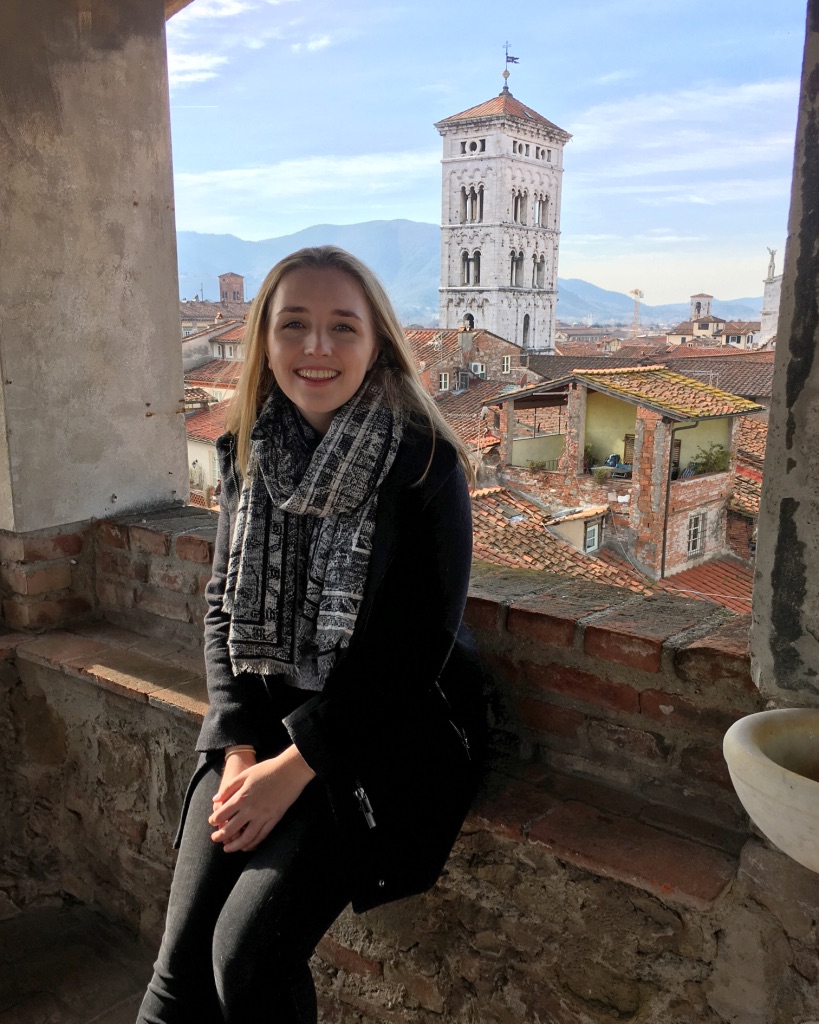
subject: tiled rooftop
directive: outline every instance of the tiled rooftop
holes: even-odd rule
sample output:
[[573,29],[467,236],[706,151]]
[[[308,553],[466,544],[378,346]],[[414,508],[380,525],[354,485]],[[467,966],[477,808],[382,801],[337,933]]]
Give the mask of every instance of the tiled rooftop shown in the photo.
[[[405,330],[405,335],[417,363],[425,362],[426,368],[431,368],[435,363],[449,364],[456,363],[460,366],[464,361],[461,345],[465,332],[459,329],[443,329],[409,328]],[[510,346],[510,350],[522,351],[521,347],[486,330],[479,329],[471,332],[474,347],[479,350],[483,341],[490,340],[502,342]]]
[[686,597],[711,601],[740,614],[746,614],[751,612],[753,581],[753,569],[737,560],[725,557],[707,562],[669,577],[658,584],[663,590]]
[[703,381],[730,393],[748,398],[770,397],[772,393],[773,369],[773,359],[761,360],[753,356],[757,354],[737,352],[738,358],[725,358],[722,354],[703,357],[699,356],[679,358],[676,353],[658,361],[675,372]]
[[591,387],[601,387],[611,393],[637,403],[642,403],[659,408],[673,415],[694,418],[705,418],[727,416],[760,411],[762,407],[725,391],[691,379],[660,366],[627,369],[599,370],[586,370],[574,374],[575,378]]
[[225,416],[230,402],[227,400],[211,406],[209,409],[196,412],[187,417],[185,422],[186,432],[188,440],[212,443],[225,431]]
[[242,341],[243,339],[246,327],[246,323],[240,322],[225,333],[220,335],[218,339],[220,343],[237,343]]
[[754,416],[740,418],[738,429],[737,451],[739,458],[757,466],[761,469],[765,457],[768,428],[768,420]]
[[650,583],[637,573],[582,553],[550,531],[546,526],[552,517],[532,502],[520,495],[501,487],[491,487],[474,491],[472,497],[474,557],[481,561],[500,566],[557,572],[569,577],[606,583],[644,594],[650,592]]
[[617,354],[609,357],[597,354],[593,345],[585,346],[583,354],[560,355],[562,354],[549,355],[529,354],[529,367],[547,380],[560,379],[570,374],[576,369],[610,369],[626,367],[639,367],[642,360],[632,355],[625,356]]
[[216,302],[204,300],[186,300],[180,302],[179,306],[181,318],[186,319],[206,320],[214,321],[218,318],[225,318],[229,317],[241,319],[248,313],[251,306],[251,302]]
[[569,134],[532,109],[520,102],[505,87],[498,96],[444,119],[436,124],[436,128],[458,121],[479,118],[488,118],[503,117],[514,118],[529,123],[548,128],[569,138]]
[[184,387],[184,394],[185,402],[190,403],[205,402],[210,403],[213,399],[209,393],[200,387]]
[[729,502],[729,507],[734,510],[754,519],[758,518],[760,506],[762,482],[762,472],[738,460],[734,480],[733,490]]
[[237,360],[224,360],[216,359],[207,362],[200,366],[185,373],[184,378],[186,385],[210,385],[237,386],[244,362]]

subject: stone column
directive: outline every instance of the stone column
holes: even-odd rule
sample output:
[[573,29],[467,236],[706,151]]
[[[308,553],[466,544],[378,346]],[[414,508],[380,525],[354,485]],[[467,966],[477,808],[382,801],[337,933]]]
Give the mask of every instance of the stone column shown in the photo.
[[788,236],[783,276],[773,393],[759,522],[751,647],[754,676],[762,692],[775,698],[779,704],[819,704],[819,474],[816,457],[819,450],[819,362],[816,358],[819,335],[819,0],[809,0]]
[[187,493],[182,377],[163,0],[37,0],[2,0],[0,36],[13,41],[0,64],[0,418],[0,530],[26,533],[181,501]]

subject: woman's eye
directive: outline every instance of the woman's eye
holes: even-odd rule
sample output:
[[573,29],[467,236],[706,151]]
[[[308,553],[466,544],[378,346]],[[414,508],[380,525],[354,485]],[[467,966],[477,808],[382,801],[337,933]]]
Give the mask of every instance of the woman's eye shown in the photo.
[[354,332],[354,329],[352,325],[345,323],[341,323],[336,326],[336,330],[343,331]]
[[281,325],[283,329],[295,328],[299,328],[303,326],[303,322],[296,320],[291,320]]

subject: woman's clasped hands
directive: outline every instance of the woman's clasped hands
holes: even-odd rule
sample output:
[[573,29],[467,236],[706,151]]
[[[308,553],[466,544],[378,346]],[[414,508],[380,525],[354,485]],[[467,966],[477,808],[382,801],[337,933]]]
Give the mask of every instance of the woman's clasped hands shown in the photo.
[[210,839],[223,844],[225,852],[252,851],[263,841],[295,801],[314,774],[295,746],[291,745],[275,757],[257,763],[252,751],[242,750],[227,757],[220,787],[213,800],[213,811],[208,822],[216,828]]

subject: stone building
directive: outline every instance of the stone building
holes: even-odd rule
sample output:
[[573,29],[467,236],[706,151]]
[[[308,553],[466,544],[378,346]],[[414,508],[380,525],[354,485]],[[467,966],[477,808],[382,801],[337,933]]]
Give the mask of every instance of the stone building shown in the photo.
[[759,347],[770,346],[773,341],[775,345],[783,276],[775,274],[775,258],[776,250],[772,250],[768,268],[768,273],[764,282],[763,304],[761,324],[761,329],[757,337],[757,343]]
[[440,326],[446,328],[482,327],[527,349],[549,350],[553,347],[557,283],[563,148],[572,136],[515,98],[505,84],[499,96],[444,119],[435,125],[443,138]]

